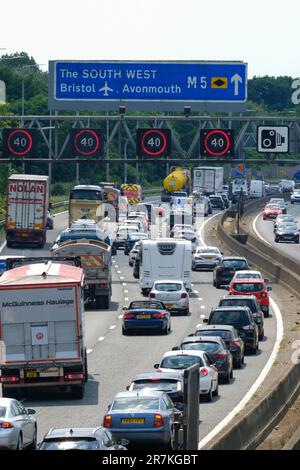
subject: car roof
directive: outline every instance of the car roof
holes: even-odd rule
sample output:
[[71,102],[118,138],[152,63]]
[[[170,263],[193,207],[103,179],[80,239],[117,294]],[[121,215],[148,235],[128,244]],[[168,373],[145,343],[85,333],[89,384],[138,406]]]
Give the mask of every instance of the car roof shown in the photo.
[[223,255],[222,260],[241,260],[246,261],[248,260],[244,257],[240,256],[224,256]]
[[248,307],[246,306],[219,306],[221,307],[217,307],[211,310],[211,312],[220,311],[234,311],[247,310],[248,312]]
[[212,250],[210,249],[215,249],[219,251],[220,251],[218,247],[214,246],[210,246],[207,245],[203,246],[197,246],[197,249],[208,249]]
[[163,372],[153,371],[155,372],[143,373],[137,374],[135,378],[131,381],[133,382],[138,380],[153,379],[151,378],[160,379],[171,379],[182,380],[182,374],[179,372]]
[[47,433],[44,438],[54,438],[79,437],[83,437],[87,438],[94,437],[96,432],[102,429],[101,427],[92,428],[84,428],[74,427],[70,428],[51,428]]
[[264,280],[261,278],[238,278],[233,281],[236,283],[264,283]]
[[172,284],[177,283],[183,285],[184,285],[184,282],[182,280],[176,279],[162,279],[160,280],[156,280],[153,285],[155,285],[159,283],[160,284],[165,284],[169,283]]
[[0,398],[0,406],[6,407],[10,406],[10,405],[12,401],[16,401],[15,399],[11,398]]
[[235,272],[237,273],[235,274],[257,274],[261,275],[261,272],[256,270],[240,270]]
[[226,300],[245,300],[256,300],[256,296],[252,294],[250,295],[224,295],[224,296],[221,300],[225,299]]
[[199,350],[173,350],[175,351],[170,351],[166,352],[163,356],[163,358],[170,357],[189,355],[194,356],[198,356],[202,358],[204,352]]

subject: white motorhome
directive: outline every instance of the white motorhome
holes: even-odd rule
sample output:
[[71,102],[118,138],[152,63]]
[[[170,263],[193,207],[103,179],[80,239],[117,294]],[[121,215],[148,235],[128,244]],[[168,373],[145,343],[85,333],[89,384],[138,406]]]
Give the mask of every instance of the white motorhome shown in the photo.
[[251,180],[250,183],[249,195],[250,199],[259,198],[264,197],[266,194],[264,181],[262,180]]
[[163,238],[155,240],[142,240],[140,245],[139,258],[139,282],[141,291],[145,295],[149,293],[155,281],[162,279],[181,280],[185,283],[188,290],[192,290],[191,279],[192,246],[190,241],[186,240],[175,240],[171,238]]

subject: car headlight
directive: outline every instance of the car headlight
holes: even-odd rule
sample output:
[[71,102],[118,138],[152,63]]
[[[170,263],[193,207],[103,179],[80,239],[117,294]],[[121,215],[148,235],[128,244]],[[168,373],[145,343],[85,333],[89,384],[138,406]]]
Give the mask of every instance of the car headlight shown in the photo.
[[295,231],[294,236],[297,236],[298,234],[298,232],[296,232]]

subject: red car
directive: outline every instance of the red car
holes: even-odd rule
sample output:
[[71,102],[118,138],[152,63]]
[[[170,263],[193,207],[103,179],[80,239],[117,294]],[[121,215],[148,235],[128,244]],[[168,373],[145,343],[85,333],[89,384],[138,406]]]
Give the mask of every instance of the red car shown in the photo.
[[263,220],[267,220],[274,219],[280,214],[282,214],[282,210],[278,205],[274,204],[267,204],[264,209],[263,214]]
[[228,289],[230,295],[255,295],[260,305],[265,317],[269,317],[269,305],[270,301],[269,296],[269,292],[273,288],[269,286],[267,288],[265,281],[261,279],[252,279],[250,278],[240,279],[233,280],[230,284]]

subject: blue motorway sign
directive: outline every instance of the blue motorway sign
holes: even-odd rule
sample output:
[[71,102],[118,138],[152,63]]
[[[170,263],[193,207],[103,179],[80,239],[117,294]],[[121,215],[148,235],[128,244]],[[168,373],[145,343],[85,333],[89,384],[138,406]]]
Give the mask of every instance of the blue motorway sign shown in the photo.
[[223,110],[235,110],[237,105],[244,107],[247,99],[247,64],[242,62],[152,62],[106,61],[50,61],[49,66],[49,106],[53,109],[103,109],[115,109],[117,105],[123,104],[130,109],[180,109],[184,106],[190,105],[193,110],[210,109]]

